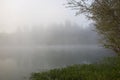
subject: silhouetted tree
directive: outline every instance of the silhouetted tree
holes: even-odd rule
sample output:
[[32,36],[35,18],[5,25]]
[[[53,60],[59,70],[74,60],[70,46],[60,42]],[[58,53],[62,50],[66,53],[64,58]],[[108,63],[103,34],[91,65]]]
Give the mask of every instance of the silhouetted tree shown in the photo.
[[94,21],[95,21],[96,31],[101,34],[102,38],[103,39],[101,39],[104,46],[104,47],[109,48],[116,52],[119,56],[120,54],[120,0],[78,0],[80,1],[76,0],[68,0],[68,7],[72,8],[73,9],[77,10],[76,16],[77,15],[78,15],[82,13],[86,14],[86,16]]

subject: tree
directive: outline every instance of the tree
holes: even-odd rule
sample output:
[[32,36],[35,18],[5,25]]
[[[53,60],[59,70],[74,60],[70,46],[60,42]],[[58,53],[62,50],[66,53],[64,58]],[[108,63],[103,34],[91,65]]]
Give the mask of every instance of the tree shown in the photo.
[[80,1],[76,0],[68,0],[68,7],[72,8],[73,9],[77,10],[77,13],[76,14],[78,15],[82,13],[84,13],[88,18],[93,20],[95,22],[96,30],[99,34],[100,32],[101,37],[102,37],[101,39],[104,47],[112,49],[114,51],[120,56],[120,0],[78,0]]

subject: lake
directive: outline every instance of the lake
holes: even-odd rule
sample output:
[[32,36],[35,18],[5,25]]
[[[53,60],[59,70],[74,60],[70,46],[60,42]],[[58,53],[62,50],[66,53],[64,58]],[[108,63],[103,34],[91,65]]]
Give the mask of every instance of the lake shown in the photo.
[[41,46],[25,47],[26,46],[22,47],[18,46],[14,47],[15,46],[4,47],[0,47],[0,80],[26,80],[26,78],[30,76],[30,73],[35,72],[48,70],[50,69],[64,67],[69,65],[78,64],[88,64],[100,61],[102,59],[105,57],[113,56],[115,55],[112,51],[105,49],[101,47],[91,45],[89,46],[76,46],[72,45],[74,46],[45,46],[39,47]]

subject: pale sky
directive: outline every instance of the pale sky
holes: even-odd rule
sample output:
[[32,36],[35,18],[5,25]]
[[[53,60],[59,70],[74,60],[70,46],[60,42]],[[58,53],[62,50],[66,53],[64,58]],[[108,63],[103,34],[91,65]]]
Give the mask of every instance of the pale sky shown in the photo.
[[5,32],[3,31],[9,32],[13,31],[18,27],[23,26],[27,26],[44,25],[48,25],[56,23],[63,23],[68,20],[69,20],[74,23],[76,23],[85,27],[89,24],[88,20],[83,15],[75,16],[75,11],[71,10],[67,8],[66,9],[64,5],[62,5],[66,3],[66,0],[0,0],[0,31]]

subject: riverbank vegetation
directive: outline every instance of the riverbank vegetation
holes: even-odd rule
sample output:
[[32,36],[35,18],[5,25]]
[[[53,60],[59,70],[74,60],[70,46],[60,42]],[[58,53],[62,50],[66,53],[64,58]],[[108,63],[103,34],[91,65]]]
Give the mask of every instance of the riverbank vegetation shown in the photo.
[[40,72],[32,73],[30,79],[31,80],[120,80],[120,57],[110,57],[112,58],[107,58],[104,60],[98,63],[90,64],[82,64],[69,66],[64,68],[54,69],[44,72]]

